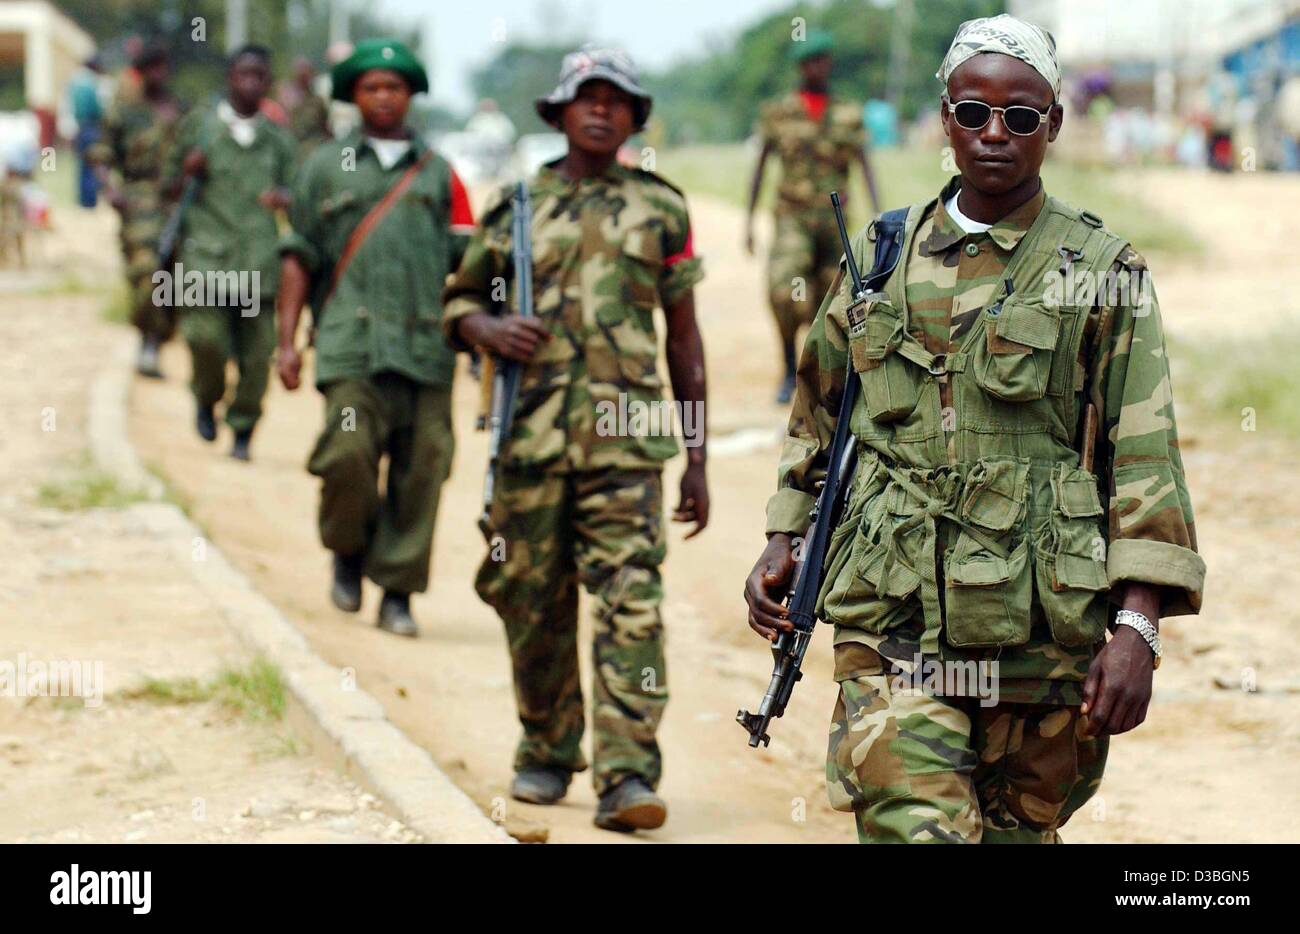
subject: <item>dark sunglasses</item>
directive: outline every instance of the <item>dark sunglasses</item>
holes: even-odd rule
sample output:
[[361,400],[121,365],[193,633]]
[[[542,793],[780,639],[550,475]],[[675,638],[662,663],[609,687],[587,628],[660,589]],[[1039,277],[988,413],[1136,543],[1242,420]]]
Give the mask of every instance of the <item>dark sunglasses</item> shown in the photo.
[[1021,136],[1030,136],[1037,132],[1041,125],[1047,122],[1051,107],[1044,113],[1030,106],[1018,105],[1007,107],[993,107],[984,102],[976,100],[964,100],[955,103],[945,98],[945,104],[959,126],[967,130],[975,131],[980,130],[986,126],[995,112],[1001,114],[1003,122],[1009,132]]

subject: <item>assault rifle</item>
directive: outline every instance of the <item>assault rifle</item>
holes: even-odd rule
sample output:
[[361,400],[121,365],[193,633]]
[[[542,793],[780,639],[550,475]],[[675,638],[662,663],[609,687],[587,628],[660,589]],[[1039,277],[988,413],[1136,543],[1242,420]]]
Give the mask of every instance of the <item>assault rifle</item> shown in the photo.
[[[767,731],[772,719],[782,716],[796,684],[802,677],[801,667],[816,623],[815,607],[823,582],[828,541],[842,514],[858,456],[856,442],[848,428],[859,389],[859,380],[849,361],[824,481],[810,515],[811,523],[802,544],[795,549],[796,562],[792,584],[785,601],[792,630],[781,632],[772,647],[774,666],[771,679],[756,713],[740,710],[735,717],[748,733],[751,748],[771,741]],[[884,285],[897,263],[901,252],[906,208],[886,212],[877,220],[874,264],[865,282],[861,278],[846,228],[838,191],[830,194],[852,287],[852,308]]]
[[[488,461],[479,526],[485,537],[491,537],[489,514],[495,494],[496,479],[503,450],[510,437],[522,370],[521,363],[503,358],[487,358],[492,370],[490,378],[491,398],[485,425],[490,432]],[[511,198],[514,289],[517,302],[516,311],[522,318],[534,315],[533,299],[531,230],[531,204],[526,182],[519,181]],[[481,377],[485,384],[489,378],[486,368]]]

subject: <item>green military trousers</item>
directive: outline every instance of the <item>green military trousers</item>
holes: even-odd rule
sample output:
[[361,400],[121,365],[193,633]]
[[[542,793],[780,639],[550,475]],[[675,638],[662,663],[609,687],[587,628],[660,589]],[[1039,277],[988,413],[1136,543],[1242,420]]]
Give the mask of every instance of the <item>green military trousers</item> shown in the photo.
[[661,564],[666,552],[662,514],[662,482],[659,470],[606,470],[564,474],[503,470],[491,516],[493,532],[488,554],[476,578],[476,590],[504,621],[511,653],[517,706],[523,732],[513,767],[555,766],[577,772],[587,768],[581,747],[585,716],[580,685],[577,637],[578,583],[593,596],[594,785],[598,795],[634,774],[655,788],[661,776],[661,756],[655,736],[667,699],[663,640]]
[[170,305],[156,302],[154,298],[156,287],[152,277],[159,269],[158,241],[167,217],[156,180],[137,180],[124,184],[126,208],[121,219],[120,239],[123,253],[129,298],[131,323],[144,335],[166,342],[175,331],[175,309]]
[[830,729],[826,782],[832,807],[855,813],[860,843],[1059,843],[1057,831],[1098,790],[1106,759],[1109,738],[1085,736],[1078,706],[1000,702],[985,707],[974,697],[943,697],[901,684],[876,651],[866,645],[847,643],[835,648],[836,676],[840,689]]
[[830,289],[838,268],[839,259],[843,252],[833,215],[828,210],[815,213],[794,213],[778,210],[774,215],[775,229],[768,260],[768,282],[769,300],[783,343],[793,344],[799,328],[811,324],[824,296]]
[[270,360],[276,341],[275,317],[271,300],[266,297],[256,315],[245,317],[239,307],[207,307],[182,309],[181,330],[191,351],[192,369],[191,387],[197,403],[206,408],[214,407],[225,398],[227,389],[226,371],[228,360],[234,360],[238,370],[238,382],[224,418],[234,432],[252,431],[262,413],[262,403],[269,383]]
[[[322,544],[334,553],[364,556],[364,574],[385,590],[408,594],[427,590],[433,537],[442,484],[449,475],[454,447],[450,387],[424,385],[394,373],[382,373],[366,380],[341,380],[325,386],[325,427],[310,458],[308,470],[323,480],[318,521]],[[386,483],[380,490],[380,466],[387,456]]]

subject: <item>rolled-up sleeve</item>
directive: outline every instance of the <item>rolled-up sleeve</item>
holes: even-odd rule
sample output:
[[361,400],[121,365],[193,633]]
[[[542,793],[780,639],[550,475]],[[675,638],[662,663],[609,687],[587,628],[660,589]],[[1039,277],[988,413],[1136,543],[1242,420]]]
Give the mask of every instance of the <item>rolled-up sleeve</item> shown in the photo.
[[1167,354],[1158,303],[1148,280],[1132,302],[1111,308],[1104,315],[1094,358],[1093,400],[1102,412],[1109,452],[1109,543],[1107,569],[1112,586],[1127,580],[1161,587],[1161,616],[1197,614],[1201,606],[1206,564],[1196,550],[1194,519],[1179,448]]
[[508,229],[509,220],[508,199],[499,194],[494,204],[484,211],[481,224],[471,233],[458,267],[448,278],[442,295],[443,311],[441,324],[446,342],[455,350],[464,352],[472,349],[461,338],[458,330],[461,319],[478,312],[490,312],[504,301],[506,263],[510,253]]

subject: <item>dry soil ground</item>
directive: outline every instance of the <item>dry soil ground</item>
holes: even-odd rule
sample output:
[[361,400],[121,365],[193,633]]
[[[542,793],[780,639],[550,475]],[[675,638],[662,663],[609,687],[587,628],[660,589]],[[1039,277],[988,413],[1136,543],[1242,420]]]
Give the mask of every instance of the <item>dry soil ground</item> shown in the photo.
[[[273,387],[250,466],[223,457],[228,435],[207,447],[192,433],[185,348],[173,344],[166,354],[167,382],[137,384],[131,430],[142,455],[173,483],[196,519],[332,664],[351,667],[396,723],[423,746],[481,806],[510,827],[564,842],[624,840],[591,827],[593,796],[585,781],[557,808],[541,809],[506,800],[510,756],[517,734],[504,641],[499,623],[470,588],[484,546],[474,526],[485,455],[484,438],[471,430],[477,387],[461,372],[456,390],[457,457],[440,518],[431,591],[414,602],[424,633],[414,643],[389,637],[371,625],[379,595],[368,589],[362,617],[340,615],[326,600],[328,558],[315,539],[316,484],[302,468],[321,420],[321,400],[310,388],[291,395]],[[1184,405],[1179,414],[1201,545],[1210,569],[1203,615],[1166,623],[1167,660],[1157,677],[1157,700],[1144,727],[1115,741],[1103,793],[1063,834],[1068,841],[1294,840],[1300,793],[1293,774],[1300,755],[1300,652],[1295,643],[1300,575],[1295,564],[1300,494],[1294,482],[1296,449],[1261,425],[1256,433],[1237,432]],[[683,543],[675,530],[666,569],[670,703],[662,732],[670,818],[663,830],[633,838],[644,841],[849,841],[852,821],[827,807],[821,777],[826,725],[833,701],[828,638],[818,640],[791,710],[775,725],[772,749],[752,751],[732,719],[737,707],[755,704],[769,675],[769,653],[744,625],[740,585],[762,542],[762,506],[772,486],[782,411],[771,402],[776,353],[760,285],[761,265],[740,252],[740,217],[732,207],[700,198],[693,202],[697,249],[705,256],[709,274],[697,298],[710,365],[712,526],[701,538]],[[1186,221],[1223,251],[1211,267],[1150,256],[1169,333],[1213,341],[1228,320],[1238,335],[1297,321],[1297,298],[1288,289],[1300,219],[1278,206],[1300,200],[1300,180],[1270,176],[1215,177],[1158,171],[1133,180],[1135,194]],[[40,328],[40,316],[83,321],[87,299],[53,298],[26,310],[27,325],[11,334],[5,353],[42,378],[62,377],[70,394],[95,329]],[[147,602],[149,588],[171,586],[163,572],[104,579],[124,609]],[[33,552],[30,532],[7,537],[6,572]],[[115,243],[97,227],[99,260],[109,263]],[[11,393],[27,385],[10,377]]]

